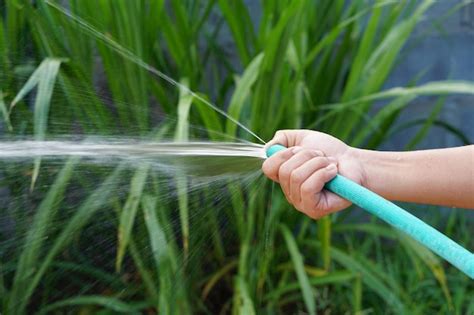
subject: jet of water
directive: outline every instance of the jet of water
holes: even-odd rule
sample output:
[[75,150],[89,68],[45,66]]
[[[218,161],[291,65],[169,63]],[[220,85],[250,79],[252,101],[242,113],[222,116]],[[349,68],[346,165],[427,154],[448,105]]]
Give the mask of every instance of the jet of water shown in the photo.
[[265,159],[266,155],[262,145],[243,143],[203,142],[187,142],[183,143],[173,142],[144,142],[116,141],[77,142],[63,141],[12,141],[0,142],[0,159],[7,158],[24,158],[68,156],[88,157],[103,156],[129,158],[135,157],[140,158],[185,157],[245,157]]

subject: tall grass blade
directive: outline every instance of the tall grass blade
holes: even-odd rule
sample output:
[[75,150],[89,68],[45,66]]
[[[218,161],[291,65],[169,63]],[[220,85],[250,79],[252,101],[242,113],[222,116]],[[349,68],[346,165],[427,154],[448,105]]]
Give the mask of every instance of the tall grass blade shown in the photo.
[[153,256],[158,273],[160,270],[160,266],[165,259],[167,259],[168,247],[166,236],[157,218],[156,211],[159,210],[156,206],[157,202],[156,198],[147,195],[142,198],[142,206],[144,214],[144,218],[147,228]]
[[413,150],[419,142],[423,140],[424,139],[435,122],[435,121],[442,109],[445,102],[445,97],[442,97],[434,104],[433,109],[428,117],[425,122],[420,129],[410,141],[406,146],[406,150]]
[[280,229],[282,233],[289,251],[300,286],[300,287],[307,310],[311,314],[316,314],[316,305],[312,288],[307,275],[304,269],[304,265],[303,258],[299,250],[295,240],[289,229],[284,225],[280,225]]
[[[48,121],[51,99],[59,69],[62,60],[58,59],[46,58],[31,76],[13,100],[10,107],[10,112],[19,101],[23,100],[26,95],[32,91],[32,89],[37,88],[37,92],[34,107],[34,132],[36,140],[42,140],[45,138]],[[40,163],[41,159],[36,159],[34,163],[34,168],[32,176],[31,188],[32,190],[39,174]]]
[[[185,260],[186,262],[189,249],[189,211],[187,187],[187,180],[184,174],[178,172],[176,181],[180,214],[181,230],[183,241],[183,247]],[[193,99],[193,95],[189,93],[187,89],[182,88],[180,91],[180,95],[177,108],[178,114],[178,121],[175,134],[175,140],[179,142],[185,142],[189,140],[189,115]],[[186,78],[181,81],[182,86],[186,86],[188,82]]]
[[133,227],[143,191],[147,180],[149,169],[149,164],[143,164],[138,168],[131,181],[129,196],[121,212],[120,217],[118,231],[118,243],[116,265],[116,271],[120,270],[131,235]]
[[9,113],[7,109],[6,105],[4,101],[4,96],[2,91],[0,89],[0,113],[2,114],[5,124],[6,125],[8,130],[11,131],[13,130],[12,127],[9,116]]
[[393,88],[377,93],[372,94],[346,102],[321,105],[323,107],[331,107],[340,110],[345,109],[356,104],[402,96],[410,97],[408,96],[438,95],[459,94],[474,95],[474,83],[467,81],[440,81],[438,82],[432,82],[422,85],[414,87],[399,87]]
[[255,307],[251,298],[248,292],[247,285],[242,277],[237,277],[236,282],[236,291],[237,291],[235,296],[239,298],[234,306],[237,314],[244,315],[256,315]]
[[329,270],[331,262],[330,247],[331,249],[331,233],[332,235],[331,226],[331,217],[327,216],[318,221],[318,236],[321,243],[321,254],[323,265],[324,270]]
[[[257,80],[264,55],[261,53],[254,58],[247,67],[244,72],[241,78],[237,79],[236,87],[229,104],[228,110],[228,114],[235,119],[241,121],[242,119],[241,115],[246,101],[249,97],[251,92],[252,87]],[[237,126],[230,121],[227,121],[226,126],[226,133],[233,137],[237,137]]]

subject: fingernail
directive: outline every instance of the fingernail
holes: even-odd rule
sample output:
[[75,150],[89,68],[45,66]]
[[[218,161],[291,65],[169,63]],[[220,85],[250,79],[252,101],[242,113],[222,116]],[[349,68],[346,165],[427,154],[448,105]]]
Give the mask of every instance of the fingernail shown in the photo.
[[331,172],[336,171],[337,169],[337,168],[335,164],[331,164],[327,166],[326,169]]
[[293,153],[295,154],[303,150],[303,147],[301,147],[297,146],[299,147],[294,147],[292,150]]

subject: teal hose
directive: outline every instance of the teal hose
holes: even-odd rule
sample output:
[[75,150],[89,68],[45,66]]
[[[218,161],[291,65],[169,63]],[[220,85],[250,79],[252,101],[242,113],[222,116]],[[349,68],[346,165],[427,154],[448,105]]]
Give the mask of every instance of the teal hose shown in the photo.
[[[398,206],[369,190],[341,175],[337,175],[325,185],[326,189],[340,196],[376,216],[399,230],[404,232],[449,262],[474,280],[474,254],[470,252],[440,232]],[[267,151],[267,157],[287,148],[280,145],[273,145]]]

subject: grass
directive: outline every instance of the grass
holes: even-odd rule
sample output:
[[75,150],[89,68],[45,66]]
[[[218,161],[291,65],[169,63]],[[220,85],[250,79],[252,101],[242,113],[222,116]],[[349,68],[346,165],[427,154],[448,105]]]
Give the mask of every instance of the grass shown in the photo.
[[[473,140],[437,117],[448,94],[474,94],[474,83],[454,80],[417,84],[423,74],[400,87],[382,90],[412,32],[434,1],[292,1],[270,0],[260,3],[262,12],[258,29],[251,21],[249,9],[243,1],[166,1],[159,0],[125,1],[68,0],[70,11],[98,29],[102,37],[95,37],[45,1],[7,0],[0,3],[0,119],[4,122],[6,138],[33,136],[39,139],[70,134],[95,135],[119,135],[154,138],[223,140],[237,138],[256,141],[253,137],[203,103],[208,100],[266,140],[281,128],[313,128],[328,132],[357,146],[376,148],[399,131],[421,125],[406,145],[414,150],[433,126],[441,126],[467,143]],[[410,240],[375,219],[355,224],[350,210],[315,222],[291,210],[277,189],[261,178],[250,182],[229,181],[192,190],[190,180],[179,175],[167,177],[146,166],[117,165],[115,169],[72,160],[59,165],[45,161],[31,165],[1,161],[1,186],[10,188],[11,202],[0,207],[1,218],[13,217],[15,224],[11,237],[0,231],[0,298],[2,314],[51,313],[147,313],[180,314],[195,313],[276,314],[300,312],[309,313],[473,313],[472,284],[468,278]],[[447,223],[434,208],[426,219],[468,248],[473,247],[469,221],[461,210],[452,210]],[[426,119],[399,123],[396,117],[422,95],[439,97]],[[144,61],[195,91],[202,101],[184,89],[177,90],[130,59]],[[106,40],[110,39],[132,52],[129,60]],[[217,38],[226,31],[231,35],[232,47],[225,46]],[[374,113],[374,102],[384,105]],[[37,69],[25,71],[32,62]]]

